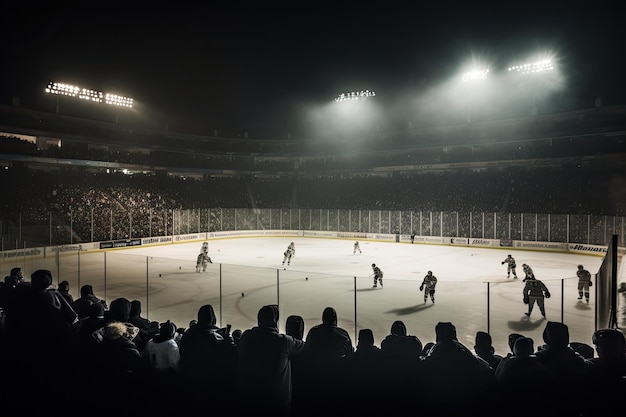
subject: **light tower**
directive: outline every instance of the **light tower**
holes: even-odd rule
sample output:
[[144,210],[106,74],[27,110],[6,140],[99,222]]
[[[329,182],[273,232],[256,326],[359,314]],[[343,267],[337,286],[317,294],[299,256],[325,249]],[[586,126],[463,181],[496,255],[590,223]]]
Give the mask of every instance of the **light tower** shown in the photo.
[[537,91],[539,80],[547,75],[545,74],[554,70],[554,66],[550,58],[544,58],[534,61],[525,63],[518,65],[514,65],[508,68],[508,72],[514,74],[526,77],[529,77],[529,82],[532,95],[531,115],[537,115]]
[[[107,106],[113,106],[117,108],[133,108],[134,99],[116,94],[99,91],[65,83],[50,82],[45,89],[45,93],[56,95],[56,113],[60,114],[59,101],[58,97],[62,96],[104,105]],[[118,123],[118,114],[116,109],[115,114],[115,123]]]

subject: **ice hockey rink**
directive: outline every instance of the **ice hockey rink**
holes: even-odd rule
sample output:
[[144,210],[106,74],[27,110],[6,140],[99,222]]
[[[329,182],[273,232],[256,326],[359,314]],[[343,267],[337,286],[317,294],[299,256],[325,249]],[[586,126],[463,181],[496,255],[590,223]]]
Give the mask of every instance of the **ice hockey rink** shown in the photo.
[[[81,256],[79,277],[70,277],[59,269],[60,278],[68,280],[75,298],[79,295],[79,286],[93,284],[95,293],[109,302],[118,297],[141,300],[144,316],[155,321],[171,320],[181,327],[187,327],[203,304],[212,304],[218,316],[218,326],[244,330],[256,325],[257,312],[265,304],[278,304],[280,311],[279,325],[282,332],[288,315],[301,315],[305,321],[305,334],[313,326],[320,323],[323,309],[329,305],[337,310],[339,325],[349,331],[355,346],[359,329],[373,329],[377,346],[388,333],[394,320],[403,320],[409,333],[418,336],[423,344],[435,339],[434,327],[439,321],[452,322],[456,327],[459,340],[473,349],[475,335],[478,330],[490,332],[497,353],[508,353],[507,341],[509,333],[520,333],[533,338],[536,346],[543,344],[542,333],[547,320],[562,321],[570,327],[570,341],[591,343],[595,315],[593,286],[590,303],[578,299],[576,271],[577,264],[583,264],[592,274],[596,273],[602,261],[600,256],[521,250],[367,241],[360,241],[361,253],[353,253],[353,240],[340,239],[265,237],[209,240],[209,254],[213,262],[205,272],[196,272],[196,259],[201,247],[201,242],[139,247]],[[530,317],[526,316],[527,307],[522,300],[522,263],[530,265],[538,279],[544,281],[553,296],[546,300],[546,320],[536,305]],[[433,304],[429,298],[425,303],[418,286],[429,269],[439,279]],[[508,278],[502,260],[510,253],[516,260],[519,279]],[[384,271],[384,287],[373,288],[372,267],[373,262]],[[284,251],[292,240],[297,248],[290,265],[282,265]]]

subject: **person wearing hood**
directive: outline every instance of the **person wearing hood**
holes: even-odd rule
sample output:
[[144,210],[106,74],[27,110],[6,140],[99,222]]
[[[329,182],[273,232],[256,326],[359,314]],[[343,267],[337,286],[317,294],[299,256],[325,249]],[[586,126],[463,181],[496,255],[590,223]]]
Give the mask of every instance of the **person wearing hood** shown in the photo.
[[458,407],[479,406],[485,397],[480,394],[494,387],[495,380],[494,373],[488,363],[476,355],[458,340],[455,325],[450,322],[439,322],[435,327],[436,340],[428,355],[423,360],[420,375],[421,384],[428,389],[430,394],[424,405],[435,407],[428,411],[445,412],[452,414],[458,414]]
[[207,392],[211,392],[217,398],[221,398],[229,402],[236,397],[237,374],[236,370],[238,361],[237,350],[231,337],[225,336],[217,325],[217,320],[212,304],[204,304],[198,310],[196,323],[190,322],[189,326],[182,336],[179,343],[180,359],[179,367],[182,384],[190,394],[190,401],[198,405],[204,404]]
[[306,343],[302,356],[298,362],[301,379],[306,387],[299,387],[298,391],[305,395],[301,397],[307,408],[311,409],[313,414],[322,412],[326,409],[345,405],[346,398],[335,394],[348,381],[347,364],[347,358],[355,352],[349,333],[344,329],[338,326],[338,320],[337,311],[331,306],[324,308],[322,315],[322,323],[314,326],[309,330],[305,339]]
[[566,324],[559,322],[548,321],[543,332],[543,338],[544,344],[539,346],[535,354],[539,361],[549,369],[555,376],[560,389],[561,410],[565,416],[568,411],[574,413],[579,405],[572,401],[569,397],[572,392],[577,392],[582,387],[586,385],[586,380],[591,364],[569,346],[569,329]]
[[133,324],[129,321],[130,317],[131,305],[131,301],[123,297],[120,297],[113,300],[110,305],[108,310],[105,311],[104,316],[104,323],[119,322],[124,323],[129,331],[129,336],[141,354],[148,340],[152,338],[152,334],[149,333]]
[[160,329],[160,324],[154,321],[150,321],[142,316],[142,306],[141,301],[137,300],[132,300],[130,306],[130,310],[129,315],[128,322],[141,329],[147,332],[152,336],[156,335]]
[[279,332],[278,325],[279,312],[277,305],[267,305],[260,308],[257,315],[257,326],[244,331],[239,342],[238,390],[240,403],[243,407],[244,413],[249,412],[279,416],[290,416],[292,409],[292,391],[291,358],[302,352],[304,348],[305,342],[286,334]]
[[106,302],[94,295],[92,286],[88,284],[84,284],[80,289],[80,297],[75,300],[72,304],[73,309],[75,310],[78,315],[79,319],[87,317],[89,313],[89,305],[96,302],[102,304],[105,310],[108,308]]

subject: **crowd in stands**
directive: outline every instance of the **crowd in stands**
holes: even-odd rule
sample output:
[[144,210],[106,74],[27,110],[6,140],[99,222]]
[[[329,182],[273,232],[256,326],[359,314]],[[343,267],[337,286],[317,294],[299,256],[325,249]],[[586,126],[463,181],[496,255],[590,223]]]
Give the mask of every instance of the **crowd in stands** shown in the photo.
[[170,321],[152,322],[142,317],[140,301],[117,297],[107,305],[87,284],[80,289],[80,297],[65,298],[62,283],[55,288],[50,270],[35,270],[27,280],[16,267],[0,285],[0,351],[3,388],[2,409],[10,413],[48,413],[55,409],[65,415],[104,414],[129,415],[160,415],[191,412],[281,416],[387,415],[405,413],[433,416],[466,415],[495,416],[602,416],[611,411],[626,387],[626,340],[620,328],[597,329],[592,336],[593,346],[570,341],[567,324],[547,320],[541,341],[512,332],[508,337],[509,352],[495,352],[490,334],[478,330],[474,346],[466,346],[458,341],[454,322],[439,322],[435,328],[435,340],[421,340],[399,319],[392,324],[389,334],[377,344],[370,329],[362,328],[354,342],[346,330],[338,326],[337,312],[331,305],[322,310],[320,323],[305,330],[303,318],[296,315],[285,318],[285,332],[279,330],[282,319],[276,305],[259,306],[256,326],[246,329],[219,328],[212,304],[202,305],[187,328]]
[[201,179],[149,174],[95,173],[85,170],[61,170],[41,171],[20,166],[0,171],[0,183],[4,191],[0,207],[0,218],[5,226],[11,223],[18,225],[41,224],[47,233],[50,223],[55,226],[54,232],[64,233],[71,228],[73,232],[72,242],[84,242],[166,235],[173,232],[172,210],[197,210],[190,218],[175,219],[181,234],[210,230],[208,210],[217,208],[288,209],[388,210],[422,212],[513,213],[623,216],[626,205],[626,195],[620,191],[626,183],[626,176],[610,170],[581,168],[532,170],[522,167],[476,171],[468,170],[439,171],[412,175],[368,176],[334,176],[291,178],[209,177]]

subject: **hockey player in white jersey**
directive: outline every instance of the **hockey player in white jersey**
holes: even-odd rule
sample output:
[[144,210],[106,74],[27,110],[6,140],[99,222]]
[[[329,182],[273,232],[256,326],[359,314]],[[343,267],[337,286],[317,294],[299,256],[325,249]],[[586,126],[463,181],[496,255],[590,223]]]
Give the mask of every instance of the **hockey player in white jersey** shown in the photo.
[[196,270],[197,273],[201,272],[206,272],[209,263],[213,263],[210,257],[204,252],[200,252],[197,257]]
[[355,241],[353,248],[353,254],[356,254],[357,250],[360,254],[362,253],[360,247],[359,242],[357,241]]
[[511,271],[512,272],[515,279],[517,279],[518,278],[516,272],[516,262],[514,258],[509,254],[505,260],[501,261],[502,265],[507,264],[507,278],[510,278]]
[[293,253],[290,247],[288,247],[284,253],[283,262],[282,260],[282,265],[285,265],[285,262],[287,262],[287,265],[290,265],[290,262],[293,255]]
[[288,249],[291,249],[292,255],[292,257],[295,257],[296,250],[295,249],[295,243],[293,242],[291,242],[288,247]]

